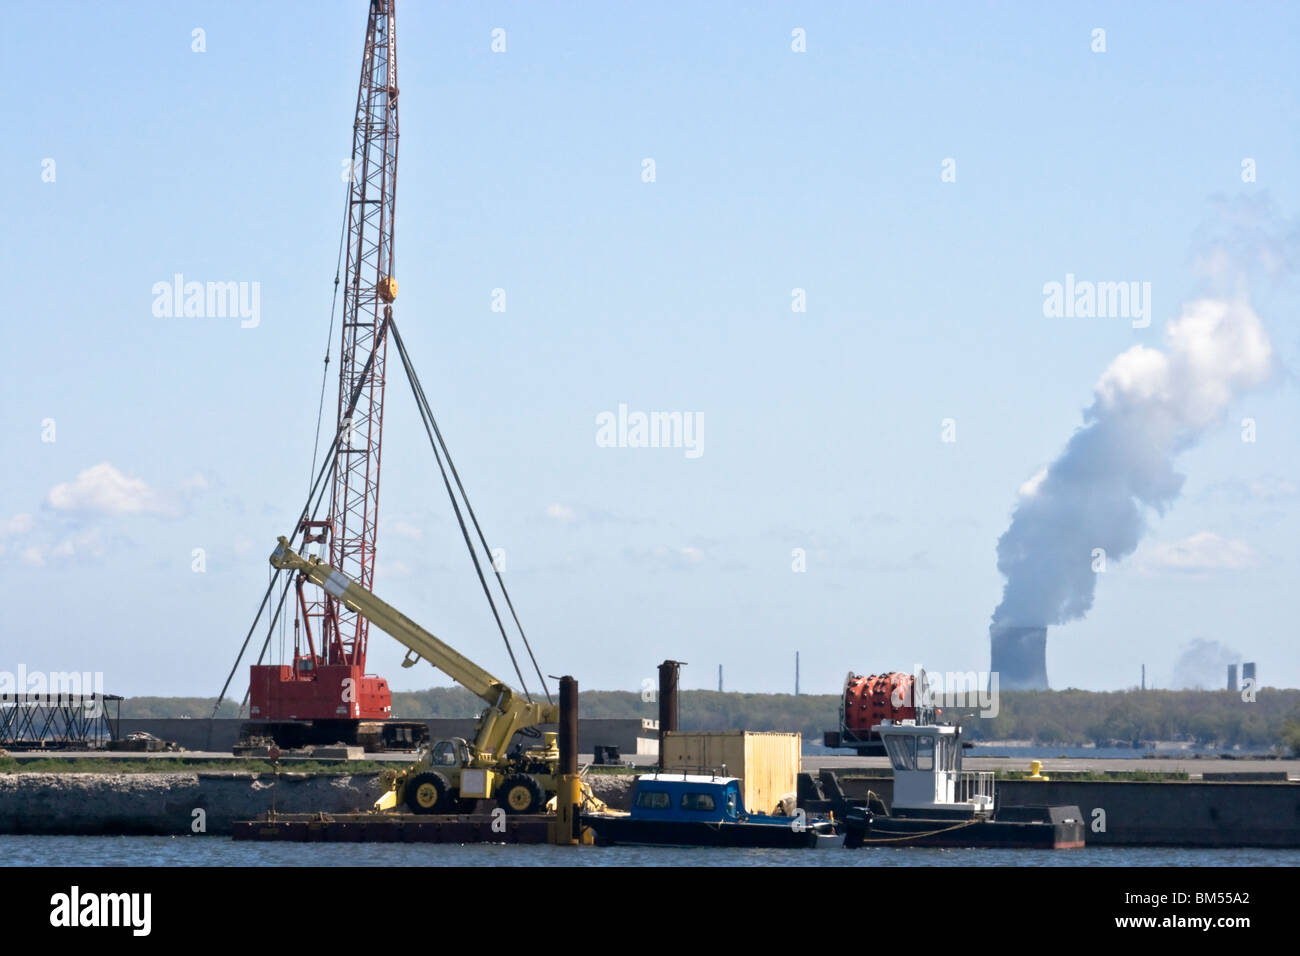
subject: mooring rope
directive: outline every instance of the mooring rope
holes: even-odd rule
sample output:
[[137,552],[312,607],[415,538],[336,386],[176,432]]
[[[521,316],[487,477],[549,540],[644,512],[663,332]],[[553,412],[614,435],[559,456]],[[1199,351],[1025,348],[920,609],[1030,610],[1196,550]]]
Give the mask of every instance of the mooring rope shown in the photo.
[[898,842],[951,832],[982,822],[979,818],[965,821],[950,827],[900,836],[877,839],[863,838],[862,843],[875,843]]

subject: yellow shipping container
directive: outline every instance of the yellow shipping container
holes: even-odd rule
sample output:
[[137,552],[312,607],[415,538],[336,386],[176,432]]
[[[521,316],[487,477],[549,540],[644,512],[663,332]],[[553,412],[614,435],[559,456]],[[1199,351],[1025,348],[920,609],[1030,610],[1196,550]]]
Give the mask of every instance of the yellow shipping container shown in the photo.
[[796,779],[801,767],[801,733],[729,731],[725,732],[674,732],[667,734],[664,743],[664,771],[676,773],[714,773],[741,778],[742,798],[746,811],[769,814],[777,812],[780,801],[796,793]]

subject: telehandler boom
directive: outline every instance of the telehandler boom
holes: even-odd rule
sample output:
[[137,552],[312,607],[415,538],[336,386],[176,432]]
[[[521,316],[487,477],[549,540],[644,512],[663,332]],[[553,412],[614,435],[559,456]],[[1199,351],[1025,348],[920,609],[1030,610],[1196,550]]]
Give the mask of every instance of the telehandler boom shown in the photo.
[[541,748],[507,752],[514,735],[542,725],[559,723],[559,706],[526,698],[338,570],[314,557],[305,557],[293,551],[287,539],[281,536],[269,562],[277,568],[296,572],[323,588],[335,601],[360,614],[408,648],[403,667],[412,666],[423,658],[488,704],[480,716],[473,742],[454,737],[422,750],[416,762],[405,770],[389,774],[390,789],[375,805],[386,810],[404,802],[415,813],[430,813],[464,809],[478,799],[496,798],[507,813],[537,813],[556,791],[559,755],[555,733],[546,733]]

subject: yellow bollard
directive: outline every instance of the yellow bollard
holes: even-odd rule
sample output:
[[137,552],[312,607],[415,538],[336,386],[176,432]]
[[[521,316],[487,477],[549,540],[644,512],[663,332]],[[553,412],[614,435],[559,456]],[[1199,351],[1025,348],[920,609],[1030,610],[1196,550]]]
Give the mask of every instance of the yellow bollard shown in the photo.
[[556,813],[551,822],[550,842],[555,845],[578,845],[577,817],[581,806],[581,787],[579,775],[560,775],[557,782]]
[[1022,779],[1040,781],[1049,781],[1050,778],[1041,774],[1042,764],[1040,760],[1035,759],[1030,762],[1030,774]]

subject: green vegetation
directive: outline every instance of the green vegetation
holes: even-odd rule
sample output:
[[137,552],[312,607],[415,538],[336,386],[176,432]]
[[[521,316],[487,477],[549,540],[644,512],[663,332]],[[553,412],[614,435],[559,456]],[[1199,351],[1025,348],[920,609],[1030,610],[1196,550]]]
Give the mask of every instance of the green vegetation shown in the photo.
[[[124,699],[121,703],[120,716],[124,718],[209,718],[213,716],[214,698],[173,697],[135,697]],[[216,716],[220,718],[233,718],[238,716],[238,702],[223,700]],[[117,716],[113,710],[113,706],[108,704],[110,716]]]
[[962,721],[972,739],[1001,740],[1030,740],[1040,744],[1095,744],[1099,746],[1138,746],[1151,741],[1185,741],[1204,746],[1268,748],[1281,744],[1286,716],[1300,710],[1300,690],[1262,688],[1253,702],[1244,702],[1239,694],[1227,691],[1176,691],[1164,690],[1095,692],[1073,689],[1039,692],[1009,692],[1001,694],[998,716],[981,720],[971,709],[954,710],[944,716]]
[[1298,709],[1282,723],[1281,736],[1283,745],[1288,748],[1293,756],[1300,757],[1300,709]]
[[[1177,691],[1163,690],[1100,692],[1079,690],[1002,692],[997,717],[981,719],[973,709],[949,709],[943,719],[961,721],[969,740],[1026,740],[1042,745],[1138,745],[1154,741],[1184,741],[1206,746],[1267,748],[1284,745],[1300,756],[1300,690],[1261,688],[1255,702],[1242,702],[1240,695],[1226,691]],[[838,695],[753,694],[692,690],[680,694],[680,725],[684,731],[741,729],[800,732],[808,742],[821,742],[823,731],[837,727],[839,700]],[[394,718],[473,718],[482,710],[481,701],[460,687],[393,693]],[[619,691],[582,691],[579,700],[583,717],[657,717],[657,703],[642,700],[639,693]],[[132,698],[122,702],[122,717],[205,717],[212,713],[211,698]],[[236,706],[223,701],[220,716],[235,717]]]

